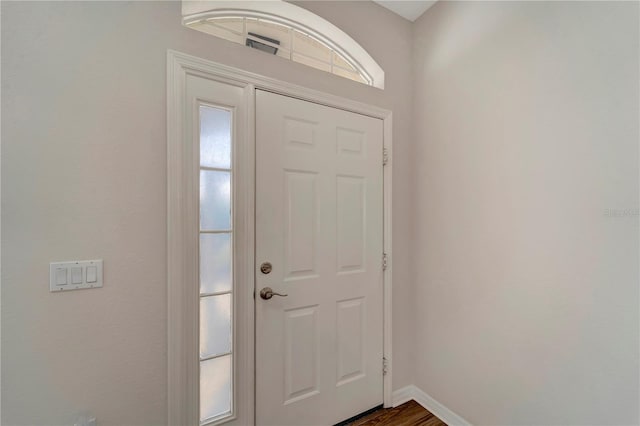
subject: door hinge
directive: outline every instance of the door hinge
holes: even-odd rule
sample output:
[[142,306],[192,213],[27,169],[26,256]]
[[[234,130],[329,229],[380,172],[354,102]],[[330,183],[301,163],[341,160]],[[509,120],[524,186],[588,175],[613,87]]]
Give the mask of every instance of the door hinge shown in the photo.
[[382,368],[383,376],[388,374],[388,362],[386,358],[387,357],[383,357],[382,361]]
[[387,148],[383,148],[383,166],[388,164],[389,159],[389,153]]
[[382,260],[382,266],[384,272],[387,269],[388,265],[388,257],[386,253],[383,253]]

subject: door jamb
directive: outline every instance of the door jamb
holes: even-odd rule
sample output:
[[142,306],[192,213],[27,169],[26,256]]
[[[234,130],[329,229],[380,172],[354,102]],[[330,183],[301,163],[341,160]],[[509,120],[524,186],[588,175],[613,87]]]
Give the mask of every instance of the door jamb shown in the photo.
[[[392,407],[392,376],[393,372],[392,351],[392,151],[392,112],[388,110],[252,73],[172,50],[167,50],[167,131],[168,245],[167,263],[168,289],[168,405],[168,420],[170,425],[198,423],[197,403],[192,402],[199,383],[198,370],[187,366],[193,361],[185,356],[184,346],[195,345],[198,338],[190,318],[185,314],[193,307],[183,284],[193,279],[192,263],[186,265],[183,233],[185,228],[181,222],[189,219],[184,216],[184,200],[180,193],[180,184],[185,179],[180,152],[184,126],[182,108],[185,96],[185,82],[188,74],[245,88],[247,107],[247,134],[246,149],[239,159],[250,165],[246,169],[255,176],[255,126],[248,123],[255,123],[255,90],[259,89],[361,114],[383,120],[383,145],[389,158],[383,168],[384,227],[383,234],[383,250],[387,257],[383,286],[383,354],[386,373],[383,377],[383,399],[385,407]],[[248,351],[246,367],[255,371],[254,313],[255,300],[251,299],[247,304],[251,304],[250,315],[237,321],[243,321],[248,324],[238,324],[249,336],[239,343],[238,350]],[[249,208],[242,219],[248,227],[247,242],[254,238],[254,211],[255,179],[248,175],[244,181],[254,183],[237,190],[245,194]],[[236,394],[236,401],[246,401],[245,407],[239,406],[244,418],[255,419],[255,374],[247,374],[245,389],[254,390],[241,395]],[[250,249],[241,266],[249,288],[248,295],[255,289],[254,274],[254,244],[247,244]]]

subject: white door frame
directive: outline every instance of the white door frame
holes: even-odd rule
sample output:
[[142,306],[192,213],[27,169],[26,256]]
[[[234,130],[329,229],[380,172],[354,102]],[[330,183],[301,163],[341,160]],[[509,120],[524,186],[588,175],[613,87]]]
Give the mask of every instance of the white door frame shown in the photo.
[[383,120],[383,145],[389,160],[383,169],[384,215],[383,247],[387,257],[387,266],[384,272],[383,355],[386,361],[386,373],[383,378],[384,407],[392,407],[392,160],[392,112],[387,110],[230,67],[172,50],[167,51],[167,124],[168,252],[167,256],[168,294],[168,425],[199,425],[198,399],[199,385],[198,348],[198,300],[197,296],[198,280],[197,244],[193,244],[187,233],[197,227],[198,215],[193,206],[193,176],[198,173],[190,159],[185,157],[183,140],[185,127],[184,116],[185,82],[188,74],[241,87],[245,90],[248,114],[244,119],[247,127],[245,146],[236,152],[236,160],[246,165],[234,189],[234,196],[241,194],[246,207],[241,219],[246,230],[244,256],[236,256],[237,280],[245,282],[247,286],[237,289],[238,308],[246,313],[235,318],[235,330],[244,338],[238,339],[236,352],[246,354],[245,360],[237,371],[245,371],[236,375],[236,381],[242,381],[243,394],[235,393],[236,410],[234,417],[255,423],[255,389],[254,374],[255,368],[254,315],[255,301],[252,296],[255,286],[254,264],[255,184],[255,90],[260,89],[365,115]]

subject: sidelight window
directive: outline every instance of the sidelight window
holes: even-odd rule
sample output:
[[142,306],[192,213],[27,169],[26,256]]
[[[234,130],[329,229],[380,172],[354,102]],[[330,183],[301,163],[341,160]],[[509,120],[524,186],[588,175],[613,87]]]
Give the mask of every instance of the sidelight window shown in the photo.
[[234,357],[233,312],[233,272],[232,167],[232,112],[216,106],[200,105],[199,109],[200,127],[199,133],[200,159],[200,208],[199,212],[200,222],[199,262],[200,266],[199,315],[200,330],[199,337],[200,392],[200,424],[208,424],[231,416],[233,412]]

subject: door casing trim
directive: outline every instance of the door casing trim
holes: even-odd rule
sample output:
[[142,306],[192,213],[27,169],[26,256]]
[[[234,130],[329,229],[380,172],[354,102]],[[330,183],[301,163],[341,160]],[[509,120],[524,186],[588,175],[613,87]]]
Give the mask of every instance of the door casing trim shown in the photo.
[[[383,146],[387,151],[389,160],[383,168],[383,186],[384,212],[383,249],[387,256],[387,266],[384,271],[383,354],[387,364],[386,373],[383,377],[383,399],[385,407],[392,407],[392,378],[393,370],[392,347],[392,175],[393,153],[391,111],[224,65],[169,49],[167,55],[167,272],[168,318],[167,322],[168,390],[168,425],[199,425],[198,400],[199,373],[197,362],[193,362],[183,348],[197,345],[198,333],[189,314],[198,308],[183,284],[197,277],[193,262],[187,262],[185,254],[194,250],[185,244],[185,221],[194,221],[197,216],[189,213],[181,190],[188,174],[181,154],[185,123],[183,112],[186,89],[185,85],[187,74],[244,88],[247,105],[247,138],[244,149],[237,152],[237,160],[246,164],[240,184],[235,187],[234,194],[242,194],[247,207],[240,218],[246,227],[246,254],[236,261],[248,286],[241,294],[252,294],[255,288],[254,276],[255,156],[255,90],[260,89],[376,118],[383,120]],[[244,370],[255,373],[254,298],[245,297],[246,315],[236,319],[236,329],[245,337],[237,341],[236,351],[247,354]],[[255,374],[244,374],[237,378],[244,382],[242,394],[235,393],[236,401],[243,401],[236,410],[236,417],[248,419],[255,424]]]

